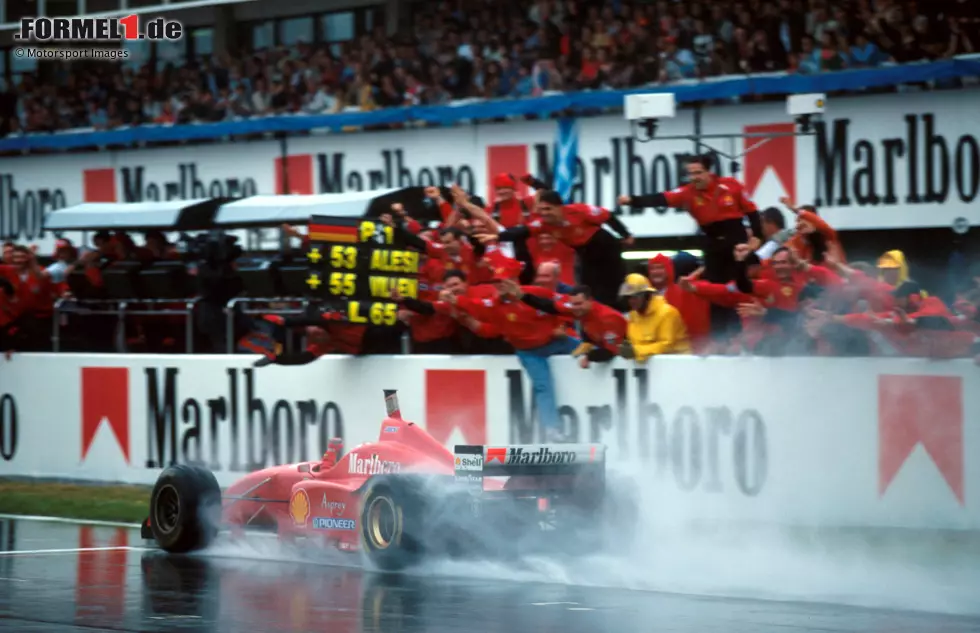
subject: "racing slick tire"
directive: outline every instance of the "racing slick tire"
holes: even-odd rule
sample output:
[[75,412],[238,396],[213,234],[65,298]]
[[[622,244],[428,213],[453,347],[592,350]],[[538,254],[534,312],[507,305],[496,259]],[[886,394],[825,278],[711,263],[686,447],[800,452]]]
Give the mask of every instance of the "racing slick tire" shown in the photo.
[[417,564],[425,554],[424,518],[425,504],[421,481],[411,477],[402,475],[397,477],[377,477],[369,480],[362,502],[360,514],[361,533],[363,548],[372,564],[381,571],[399,571]]
[[218,531],[221,506],[221,490],[212,472],[201,467],[185,465],[175,465],[165,469],[158,478],[151,495],[149,523],[153,538],[161,548],[170,553],[185,553],[205,548],[213,541]]

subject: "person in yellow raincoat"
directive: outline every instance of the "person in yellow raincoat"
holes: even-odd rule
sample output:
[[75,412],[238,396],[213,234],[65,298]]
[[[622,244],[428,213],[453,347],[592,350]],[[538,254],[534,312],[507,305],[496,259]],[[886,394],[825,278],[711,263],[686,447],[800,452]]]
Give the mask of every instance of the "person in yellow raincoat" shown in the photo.
[[900,250],[894,250],[884,253],[879,259],[877,265],[879,276],[879,280],[887,284],[896,288],[906,281],[910,280],[909,269],[904,253]]
[[663,354],[686,354],[692,351],[686,328],[680,313],[653,289],[648,278],[640,274],[629,274],[620,290],[620,296],[627,298],[631,310],[628,314],[627,339],[620,352],[626,358],[633,358],[638,362],[644,362],[651,356]]

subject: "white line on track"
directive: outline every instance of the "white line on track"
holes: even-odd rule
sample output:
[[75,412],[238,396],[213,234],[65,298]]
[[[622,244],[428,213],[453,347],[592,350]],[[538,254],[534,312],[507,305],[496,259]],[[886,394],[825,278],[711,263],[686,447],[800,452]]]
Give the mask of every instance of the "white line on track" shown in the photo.
[[90,552],[113,551],[146,551],[150,548],[133,547],[129,546],[116,546],[114,547],[73,548],[63,549],[48,549],[30,550],[8,551],[0,552],[0,556],[25,556]]
[[23,583],[30,582],[26,579],[11,578],[5,577],[0,577],[0,582],[18,582]]
[[0,519],[11,520],[20,520],[42,522],[62,523],[80,525],[86,525],[110,527],[133,528],[141,528],[140,524],[92,520],[86,520],[56,517],[24,515],[0,514]]

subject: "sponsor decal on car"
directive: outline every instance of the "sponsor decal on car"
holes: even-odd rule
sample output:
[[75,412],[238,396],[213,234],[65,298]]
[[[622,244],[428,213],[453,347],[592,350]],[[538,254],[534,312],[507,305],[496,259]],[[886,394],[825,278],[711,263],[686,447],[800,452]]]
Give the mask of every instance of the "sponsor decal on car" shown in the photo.
[[308,495],[305,489],[299,489],[294,492],[289,504],[289,510],[291,518],[293,519],[294,525],[304,527],[310,516],[310,503]]
[[481,471],[483,468],[483,458],[480,456],[473,456],[468,455],[464,456],[457,456],[455,459],[455,469],[458,471]]
[[351,519],[342,519],[323,517],[315,517],[312,523],[314,529],[341,530],[345,530],[350,531],[355,529],[356,525],[356,521]]
[[370,475],[392,473],[400,472],[402,465],[397,462],[388,461],[379,459],[376,454],[366,459],[353,454],[349,458],[349,474],[355,474]]
[[487,464],[495,462],[505,465],[526,465],[530,466],[543,465],[569,465],[575,462],[577,458],[576,452],[570,451],[553,450],[546,447],[542,447],[536,450],[528,450],[519,447],[515,448],[487,448]]
[[398,431],[398,427],[394,426],[389,426],[385,427],[383,432],[386,433],[394,433]]
[[323,509],[328,510],[330,515],[336,517],[342,515],[346,507],[345,503],[332,501],[328,501],[326,493],[324,493],[320,506]]

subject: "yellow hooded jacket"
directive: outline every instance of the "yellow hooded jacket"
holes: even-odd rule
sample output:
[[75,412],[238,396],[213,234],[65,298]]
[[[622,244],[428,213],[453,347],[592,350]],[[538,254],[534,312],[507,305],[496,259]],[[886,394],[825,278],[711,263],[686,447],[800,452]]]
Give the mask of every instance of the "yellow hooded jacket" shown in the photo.
[[645,362],[650,356],[664,354],[680,354],[691,353],[691,348],[686,327],[678,310],[667,302],[664,297],[655,294],[647,278],[639,274],[632,274],[627,276],[624,286],[631,289],[630,294],[645,292],[651,294],[651,299],[642,313],[631,311],[628,316],[627,337],[634,351],[636,362]]
[[[900,250],[892,250],[883,254],[879,259],[877,264],[879,269],[888,268],[899,268],[899,277],[895,287],[897,287],[909,279],[909,271],[907,262],[904,253]],[[879,281],[883,278],[879,273]]]

